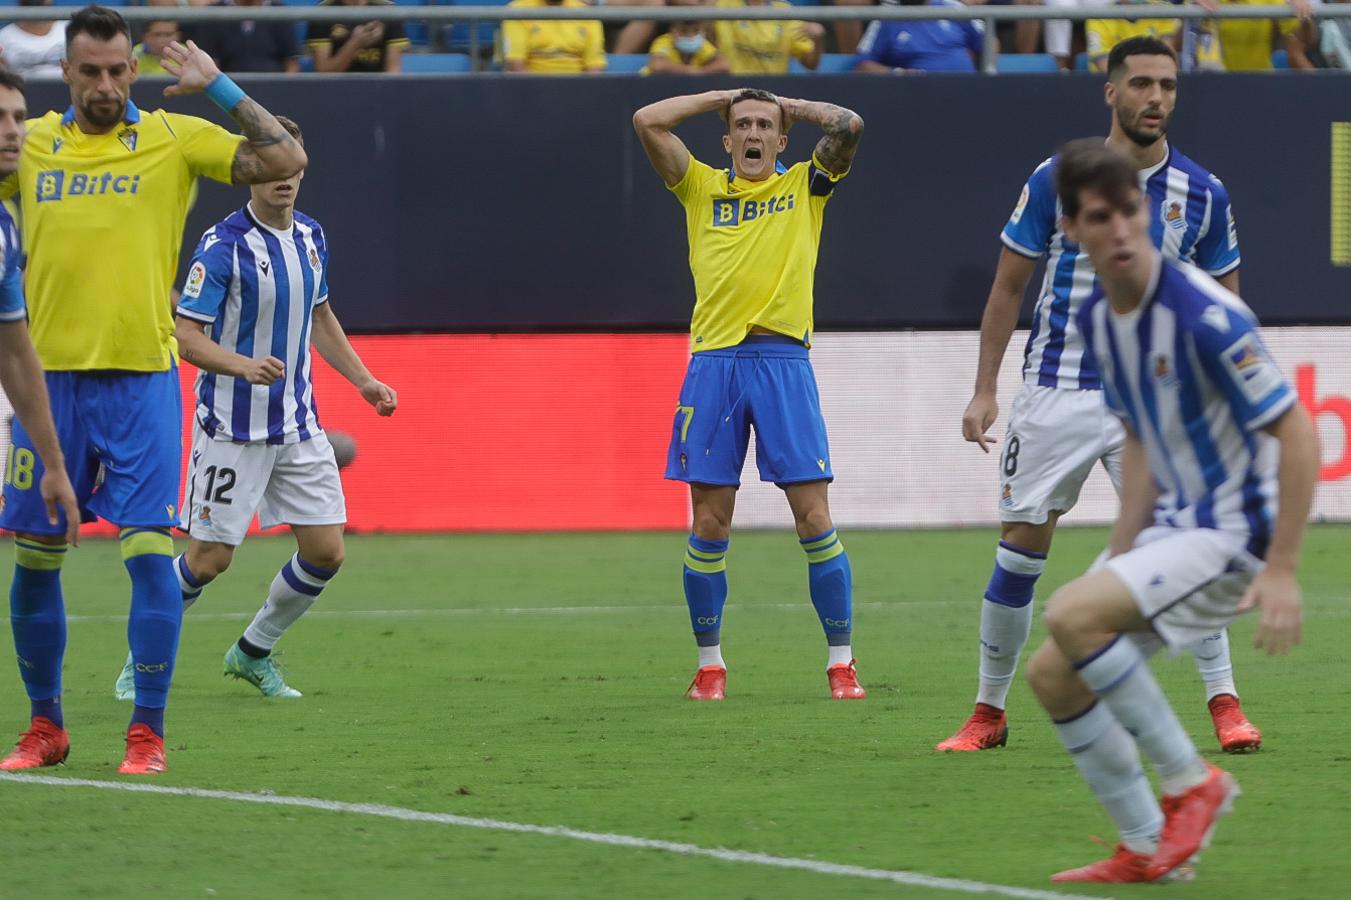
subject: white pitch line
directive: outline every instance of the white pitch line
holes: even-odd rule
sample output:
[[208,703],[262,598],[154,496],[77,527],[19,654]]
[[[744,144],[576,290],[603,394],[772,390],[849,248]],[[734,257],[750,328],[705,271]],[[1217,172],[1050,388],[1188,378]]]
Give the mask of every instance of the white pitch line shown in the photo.
[[545,826],[432,812],[375,804],[356,804],[313,798],[168,786],[129,782],[113,782],[0,772],[0,780],[18,784],[35,784],[197,798],[303,808],[465,828],[543,835],[583,842],[786,869],[803,870],[819,874],[853,877],[969,894],[987,894],[1026,900],[1103,900],[1084,896],[927,875],[907,871],[878,869],[689,844],[617,834],[584,831],[561,826]]
[[[649,612],[672,613],[677,607],[670,605],[621,605],[603,606],[392,609],[341,610],[308,610],[305,618],[423,618],[477,616],[490,614],[511,616]],[[940,607],[967,603],[955,600],[881,602],[877,601],[855,602],[854,608],[925,607]],[[185,621],[198,620],[211,621],[252,619],[256,612],[202,612],[190,611],[185,614]],[[128,615],[123,614],[67,615],[67,623],[124,623]],[[759,609],[792,609],[811,608],[806,600],[800,603],[758,604],[744,604],[737,607],[740,611],[751,611]],[[679,611],[683,616],[685,611],[682,606]]]

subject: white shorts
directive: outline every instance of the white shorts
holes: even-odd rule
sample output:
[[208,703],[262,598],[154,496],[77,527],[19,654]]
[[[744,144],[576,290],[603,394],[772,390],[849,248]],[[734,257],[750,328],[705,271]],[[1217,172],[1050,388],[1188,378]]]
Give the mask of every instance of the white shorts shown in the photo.
[[1237,615],[1237,607],[1251,582],[1265,564],[1246,550],[1246,537],[1210,529],[1185,529],[1156,525],[1140,533],[1132,550],[1106,561],[1106,567],[1124,581],[1142,614],[1152,623],[1155,633],[1172,649],[1188,646],[1227,627]]
[[1065,513],[1075,506],[1083,485],[1096,463],[1101,462],[1119,493],[1121,477],[1121,454],[1126,432],[1119,419],[1108,410],[1100,390],[1079,391],[1025,384],[1013,403],[1000,460],[1001,495],[999,509],[1001,522],[1046,523],[1051,512]]
[[256,512],[263,530],[282,525],[331,525],[346,523],[345,499],[332,445],[322,431],[306,441],[281,445],[213,440],[199,425],[195,427],[181,527],[193,538],[236,546],[242,543]]

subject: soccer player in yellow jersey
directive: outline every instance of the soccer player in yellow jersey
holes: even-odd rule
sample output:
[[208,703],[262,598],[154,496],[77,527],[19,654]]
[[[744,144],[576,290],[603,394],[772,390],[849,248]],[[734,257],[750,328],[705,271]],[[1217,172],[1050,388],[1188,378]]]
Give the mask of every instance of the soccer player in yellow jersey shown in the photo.
[[[795,58],[808,69],[816,69],[820,59],[824,27],[817,22],[769,20],[721,20],[714,23],[715,41],[720,52],[727,57],[733,74],[787,74],[791,58]],[[714,5],[720,8],[757,7],[770,6],[788,8],[787,0],[715,0]]]
[[[719,640],[727,588],[725,563],[735,498],[753,426],[760,477],[784,489],[808,563],[810,595],[827,636],[830,692],[835,699],[863,699],[851,653],[852,583],[850,564],[831,521],[827,487],[833,478],[818,392],[808,355],[813,327],[813,279],[824,209],[838,181],[848,173],[863,131],[863,120],[850,110],[827,103],[778,98],[763,90],[740,90],[674,97],[645,106],[634,115],[634,125],[653,167],[686,209],[690,261],[697,296],[692,321],[692,356],[676,410],[665,477],[689,483],[694,517],[682,577],[699,655],[699,668],[686,696],[694,700],[722,700],[725,693],[726,669]],[[694,158],[672,129],[690,117],[711,111],[720,114],[728,125],[723,147],[732,159],[728,169],[716,169]],[[784,169],[776,164],[794,119],[816,124],[825,132],[810,159]]]
[[[501,45],[504,69],[509,72],[540,74],[573,74],[603,72],[607,66],[602,25],[598,20],[557,20],[549,21],[509,20],[503,22],[501,30]],[[514,7],[545,7],[586,8],[587,4],[578,0],[513,0],[508,5]]]
[[[164,770],[163,718],[183,614],[169,530],[177,521],[181,457],[181,401],[176,367],[171,292],[190,189],[197,175],[239,184],[283,180],[306,166],[305,152],[272,115],[244,94],[194,43],[168,45],[164,66],[176,80],[164,92],[173,96],[203,91],[239,124],[243,138],[195,116],[139,109],[128,96],[137,72],[128,26],[117,12],[92,5],[76,12],[69,22],[63,71],[73,101],[65,113],[51,112],[30,123],[18,171],[4,186],[21,197],[28,264],[26,284],[33,341],[47,373],[47,385],[67,470],[86,517],[99,516],[119,526],[123,558],[132,583],[128,638],[135,661],[135,704],[120,773],[147,774]],[[69,746],[60,718],[60,670],[66,639],[59,571],[66,548],[66,520],[52,525],[35,490],[45,471],[23,424],[15,424],[0,527],[18,533],[11,620],[35,717],[16,752],[18,769],[57,764]]]

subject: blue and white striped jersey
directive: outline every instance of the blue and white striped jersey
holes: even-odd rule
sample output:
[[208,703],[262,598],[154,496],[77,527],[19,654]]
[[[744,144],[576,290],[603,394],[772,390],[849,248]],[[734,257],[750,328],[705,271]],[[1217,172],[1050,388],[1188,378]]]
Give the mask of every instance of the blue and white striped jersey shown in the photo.
[[1157,524],[1218,529],[1247,537],[1249,551],[1262,558],[1273,530],[1277,505],[1278,441],[1262,431],[1295,403],[1297,397],[1262,345],[1254,315],[1239,298],[1190,264],[1162,261],[1140,306],[1129,314],[1114,313],[1100,291],[1095,291],[1078,313],[1078,326],[1102,376],[1108,408],[1126,421],[1145,446],[1151,474],[1161,493],[1155,516]]
[[[1054,188],[1055,156],[1034,170],[1000,239],[1012,251],[1035,260],[1046,254],[1046,269],[1025,351],[1024,374],[1025,383],[1070,389],[1100,389],[1099,373],[1083,358],[1083,345],[1074,320],[1079,307],[1096,287],[1096,275],[1087,256],[1065,236],[1060,224],[1062,210]],[[1235,270],[1240,263],[1237,235],[1226,189],[1217,178],[1170,146],[1160,165],[1140,171],[1140,185],[1151,211],[1151,237],[1166,259],[1192,262],[1217,278]]]
[[253,385],[239,378],[200,371],[195,385],[198,421],[213,438],[238,442],[297,443],[320,431],[311,380],[310,327],[313,308],[328,301],[327,279],[328,249],[322,229],[316,221],[296,211],[291,231],[280,231],[260,222],[246,206],[204,233],[196,249],[176,313],[208,325],[211,338],[225,349],[253,358],[272,355],[285,362],[286,374],[271,385]]
[[22,281],[22,246],[17,226],[8,209],[0,203],[0,279],[0,321],[23,321],[27,313]]

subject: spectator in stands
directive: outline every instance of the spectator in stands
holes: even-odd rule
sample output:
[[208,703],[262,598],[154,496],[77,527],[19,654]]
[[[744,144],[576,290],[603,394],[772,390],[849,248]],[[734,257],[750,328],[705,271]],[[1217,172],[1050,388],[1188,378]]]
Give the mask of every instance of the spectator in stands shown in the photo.
[[[1314,69],[1307,52],[1318,46],[1318,31],[1309,0],[1291,0],[1290,4],[1296,14],[1296,18],[1276,20],[1256,19],[1223,19],[1217,21],[1217,31],[1225,68],[1230,71],[1260,71],[1273,69],[1272,54],[1275,49],[1286,49],[1290,69]],[[1271,0],[1218,0],[1220,6],[1241,5],[1270,5]]]
[[[223,72],[295,73],[299,71],[300,48],[295,28],[291,22],[243,20],[242,21],[205,23],[191,27],[188,36],[213,58]],[[234,0],[233,4],[223,2],[210,5],[233,5],[239,7],[257,7],[265,5],[264,0]]]
[[[306,44],[314,58],[315,72],[401,73],[402,69],[402,54],[410,43],[402,23],[398,21],[363,21],[359,10],[353,10],[352,19],[339,22],[309,22],[306,33]],[[388,0],[325,0],[319,5],[353,7],[394,5]]]
[[[1070,20],[1046,20],[1044,27],[1044,43],[1046,52],[1055,57],[1061,69],[1069,69],[1073,67],[1075,51],[1083,49],[1083,29]],[[1111,5],[1114,0],[1041,0],[1045,6],[1065,9]]]
[[[703,23],[698,21],[673,22],[668,32],[658,37],[652,44],[649,51],[649,63],[643,74],[717,74],[730,72],[730,64],[706,36]],[[672,3],[672,5],[699,5],[698,0],[691,1]]]
[[[507,72],[542,74],[573,74],[602,72],[607,68],[602,25],[598,20],[541,21],[510,20],[502,23],[500,35],[503,66]],[[541,8],[547,6],[585,9],[588,5],[580,0],[512,0],[511,7]]]
[[[66,21],[56,20],[14,22],[0,29],[0,58],[8,70],[27,79],[40,78],[62,78],[61,60],[65,57],[65,41]],[[19,0],[19,6],[51,6],[51,0]]]
[[[634,20],[625,24],[616,35],[612,52],[617,55],[622,54],[636,54],[648,52],[649,47],[658,31],[657,23],[650,20]],[[604,0],[607,6],[637,6],[660,7],[668,4],[663,0]],[[669,5],[701,5],[703,0],[682,0],[682,2],[673,2]]]
[[[1341,18],[1339,19],[1326,19],[1321,23],[1320,48],[1326,67],[1351,71],[1351,18]],[[1351,0],[1326,0],[1326,2],[1339,3],[1351,2]]]
[[137,62],[137,75],[169,75],[161,60],[164,49],[172,42],[180,39],[180,30],[176,21],[168,20],[155,20],[147,23],[141,33],[141,41],[132,49]]
[[[1017,21],[998,22],[996,32],[1001,48],[1013,47],[1012,52],[1020,54],[1033,54],[1039,52],[1041,41],[1041,22],[1035,18]],[[1042,0],[963,0],[965,5],[972,6],[988,5],[993,6],[1043,6]],[[884,0],[889,3],[895,0]]]
[[[867,18],[864,12],[860,10],[861,19],[852,20],[843,20],[833,23],[833,28],[835,35],[837,51],[843,54],[851,54],[855,53],[863,32],[863,22]],[[842,6],[865,7],[877,5],[877,0],[830,0],[831,5]],[[892,0],[884,0],[885,3]]]
[[[786,74],[789,70],[789,61],[794,58],[806,68],[815,69],[820,59],[824,29],[820,23],[799,21],[740,21],[727,20],[715,22],[715,42],[720,52],[727,57],[733,74]],[[736,8],[770,6],[788,8],[792,5],[784,0],[715,0],[714,5],[720,8]]]
[[[855,71],[881,74],[921,72],[967,72],[977,72],[984,39],[984,23],[978,20],[966,21],[934,20],[885,21],[879,20],[871,23],[859,43]],[[922,5],[958,7],[964,5],[956,0],[902,0],[902,5]]]
[[[1113,47],[1130,37],[1155,37],[1173,47],[1175,51],[1180,51],[1182,30],[1180,19],[1156,17],[1134,19],[1090,19],[1085,22],[1085,31],[1089,68],[1097,72],[1106,72],[1108,57]],[[1138,0],[1117,0],[1118,5],[1138,6],[1143,7],[1140,11],[1150,13],[1163,12],[1159,7],[1171,5],[1167,0],[1149,0],[1143,3]]]

